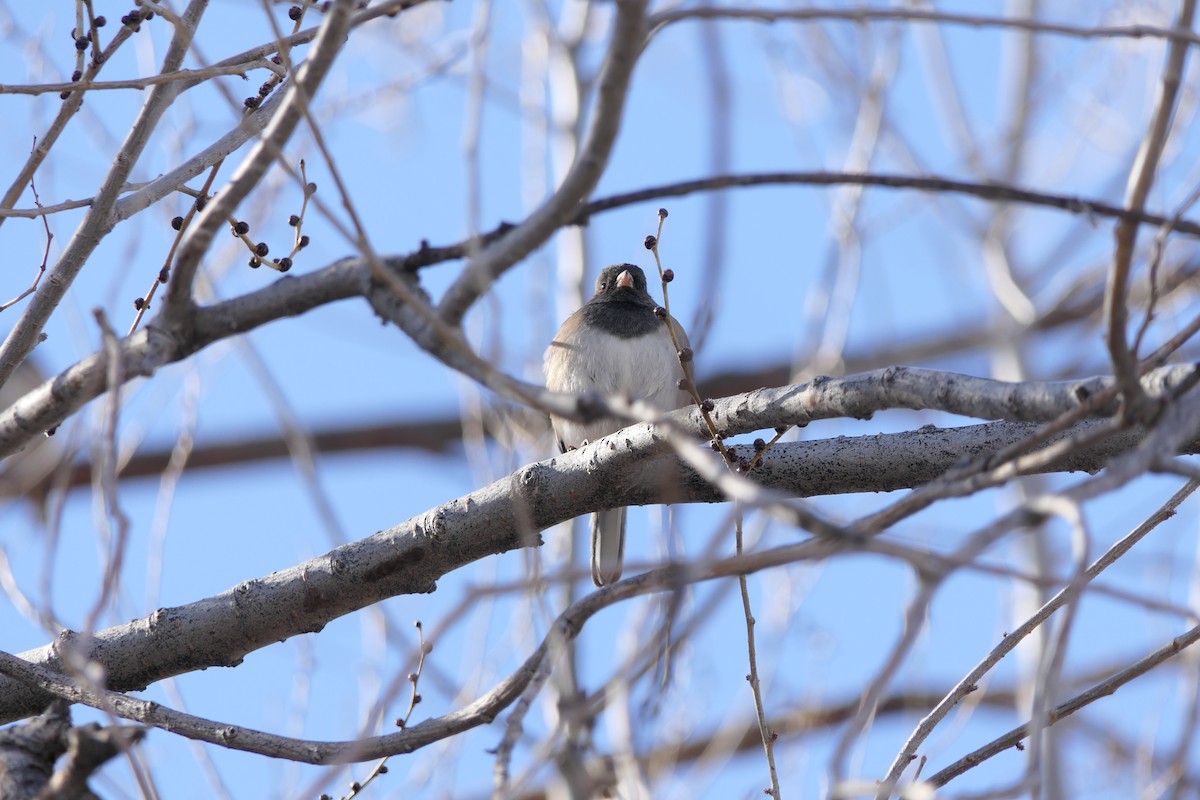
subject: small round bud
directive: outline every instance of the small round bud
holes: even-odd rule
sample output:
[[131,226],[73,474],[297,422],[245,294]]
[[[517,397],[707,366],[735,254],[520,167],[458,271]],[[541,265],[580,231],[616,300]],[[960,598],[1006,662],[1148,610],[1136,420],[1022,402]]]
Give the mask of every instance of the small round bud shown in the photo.
[[[387,774],[389,770],[386,764],[379,764],[375,769],[376,774]],[[772,735],[777,738],[777,733]]]
[[82,72],[79,70],[74,70],[71,77],[71,82],[79,81],[82,76]]
[[204,196],[198,196],[195,201],[195,207],[197,212],[203,211],[208,201],[208,197]]
[[256,269],[260,267],[262,262],[256,257],[251,257],[248,262],[248,266],[252,268]]
[[783,435],[788,430],[788,426],[778,426],[774,429],[777,435]]
[[184,222],[184,216],[175,216],[171,221],[171,226],[175,231],[181,230]]
[[269,81],[265,82],[259,87],[258,92],[260,98],[264,98],[272,92],[273,88],[273,84]]
[[655,308],[654,313],[657,319],[665,321],[667,318],[667,312],[665,308],[660,306]]
[[662,278],[663,282],[668,283],[672,282],[675,276],[673,270],[668,268],[662,272]]
[[660,219],[666,219],[669,215],[669,211],[665,208],[660,208],[657,213]]
[[712,399],[704,399],[701,403],[701,409],[706,412],[710,412],[714,410],[715,404]]
[[657,245],[657,241],[656,237],[652,235],[645,236],[644,245],[646,250],[653,250]]
[[723,440],[728,437],[728,431],[723,429],[718,430],[718,437]]
[[710,447],[713,451],[720,452],[720,446],[717,441],[710,441]]
[[60,99],[65,100],[69,98],[71,94],[71,92],[67,91],[62,91],[59,96],[60,96]]
[[261,103],[261,98],[257,96],[253,96],[244,98],[243,103],[244,107],[251,110],[258,108]]
[[244,221],[238,221],[233,227],[234,234],[239,236],[247,234],[250,229],[250,227],[248,223]]
[[395,726],[400,729],[404,729],[405,726],[405,722],[403,718],[398,718],[393,721]]
[[298,247],[302,249],[308,246],[310,239],[308,235],[302,235],[298,243]]
[[677,353],[680,362],[687,363],[692,361],[694,357],[694,353],[690,347],[685,347]]
[[317,184],[314,182],[308,182],[305,187],[305,194],[310,195],[315,194],[317,190]]
[[97,16],[94,21],[94,24],[96,28],[104,27],[107,23],[106,17],[102,16]]
[[288,16],[290,20],[297,21],[303,17],[303,9],[299,6],[291,6],[288,11]]
[[81,52],[87,49],[90,43],[88,38],[84,36],[81,36],[76,39],[75,46],[76,50]]
[[766,443],[764,439],[760,438],[756,438],[753,443],[754,448],[756,453],[762,453],[766,448]]
[[415,694],[412,698],[411,703],[414,705],[419,704],[423,699],[420,694]]
[[134,301],[133,305],[136,310],[142,310],[145,306],[145,300],[141,297],[137,297]]
[[144,11],[143,19],[148,21],[154,17],[154,11]]
[[255,246],[254,250],[257,256],[261,257],[265,257],[269,253],[269,249],[268,245],[264,242],[260,242]]
[[288,224],[293,227],[299,225],[300,221],[300,217],[295,214],[291,214],[288,219]]
[[416,683],[418,679],[418,675],[414,672],[410,672],[407,676],[407,680],[411,683]]
[[276,65],[282,65],[282,58],[278,54],[272,57],[271,62]]
[[169,281],[170,271],[168,267],[163,267],[160,271],[158,275],[158,283],[165,284]]
[[293,263],[290,258],[285,257],[280,259],[276,262],[280,272],[286,272],[291,269]]
[[350,781],[350,788],[352,792],[356,793],[360,791],[362,787],[361,783],[356,780]]

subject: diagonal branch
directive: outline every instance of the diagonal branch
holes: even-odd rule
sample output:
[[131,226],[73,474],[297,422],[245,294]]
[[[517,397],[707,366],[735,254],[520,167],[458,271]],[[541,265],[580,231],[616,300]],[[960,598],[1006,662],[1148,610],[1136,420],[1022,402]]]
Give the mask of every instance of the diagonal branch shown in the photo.
[[[1138,382],[1138,364],[1128,342],[1129,283],[1139,226],[1135,220],[1124,218],[1117,225],[1114,232],[1114,254],[1107,281],[1105,303],[1106,344],[1127,405],[1134,414],[1141,415],[1146,404]],[[1189,43],[1175,38],[1169,45],[1151,122],[1130,172],[1125,202],[1126,207],[1133,212],[1141,212],[1154,182],[1173,119]],[[1174,27],[1177,31],[1191,31],[1196,4],[1195,0],[1184,0]]]
[[573,165],[556,191],[521,224],[473,259],[464,272],[447,291],[439,306],[441,317],[451,325],[459,324],[469,309],[501,275],[543,243],[559,228],[568,223],[576,213],[579,205],[593,192],[604,171],[622,124],[626,98],[634,69],[645,42],[645,0],[619,0],[608,52],[601,74],[591,125]]
[[253,149],[242,163],[229,183],[204,207],[183,241],[173,266],[164,309],[160,314],[160,324],[172,328],[186,326],[193,311],[192,286],[202,258],[207,251],[217,230],[236,210],[238,206],[255,187],[275,160],[303,117],[303,107],[315,93],[346,41],[353,0],[338,0],[327,14],[308,57],[298,70],[282,104]]
[[[99,242],[116,223],[113,207],[132,170],[163,115],[181,90],[178,83],[165,83],[153,87],[91,206],[52,270],[0,348],[0,385],[5,383],[19,364],[25,360],[37,344],[43,328]],[[195,29],[208,4],[206,0],[192,0],[185,11],[164,57],[162,71],[175,71],[179,68],[190,47]]]

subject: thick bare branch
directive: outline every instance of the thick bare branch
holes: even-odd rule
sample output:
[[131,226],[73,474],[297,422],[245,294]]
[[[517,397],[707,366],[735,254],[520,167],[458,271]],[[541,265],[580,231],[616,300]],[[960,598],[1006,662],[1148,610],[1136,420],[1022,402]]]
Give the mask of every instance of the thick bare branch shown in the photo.
[[[80,647],[85,658],[103,663],[113,689],[125,691],[195,668],[237,665],[246,653],[301,633],[319,630],[329,621],[394,595],[432,592],[439,577],[481,558],[540,543],[534,533],[583,513],[622,504],[713,502],[723,499],[717,490],[677,461],[673,446],[653,427],[639,424],[559,457],[528,466],[492,484],[371,537],[338,548],[303,564],[239,585],[219,595],[186,606],[160,610],[146,619],[98,632],[89,642],[67,631],[56,644],[23,655],[34,663],[56,665],[66,647]],[[794,443],[772,447],[755,475],[767,490],[801,496],[841,491],[885,491],[933,478],[969,456],[981,456],[1027,436],[1036,426],[1019,423],[994,423],[982,426]],[[800,387],[775,392],[791,395],[775,418],[756,411],[758,392],[720,402],[715,413],[737,434],[765,422],[771,427],[797,414],[807,416]],[[1096,470],[1140,442],[1140,434],[1130,431],[1089,448],[1074,449],[1052,468],[1056,470]],[[48,698],[0,680],[0,719],[9,720],[38,711]],[[679,410],[671,418],[698,428],[698,416]],[[753,448],[738,447],[734,454],[749,459]],[[251,614],[259,623],[249,627],[241,621]],[[1089,422],[1064,435],[1104,423]]]

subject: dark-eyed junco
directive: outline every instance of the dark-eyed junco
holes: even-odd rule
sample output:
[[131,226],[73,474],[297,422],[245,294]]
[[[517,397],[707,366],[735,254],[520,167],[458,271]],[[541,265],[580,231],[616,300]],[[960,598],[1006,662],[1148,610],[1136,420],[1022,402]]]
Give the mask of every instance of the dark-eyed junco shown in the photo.
[[[642,400],[666,411],[678,408],[688,403],[688,395],[677,387],[684,373],[665,323],[655,315],[656,301],[649,295],[644,271],[632,263],[606,267],[597,279],[595,296],[565,321],[544,355],[544,369],[549,390],[572,393],[594,392]],[[624,550],[626,511],[624,507],[597,512],[592,519],[592,577],[597,586],[609,585],[621,578]],[[606,436],[625,426],[619,419],[608,418],[585,423],[554,417],[552,423],[562,452]],[[690,347],[681,325],[672,320],[681,347]]]

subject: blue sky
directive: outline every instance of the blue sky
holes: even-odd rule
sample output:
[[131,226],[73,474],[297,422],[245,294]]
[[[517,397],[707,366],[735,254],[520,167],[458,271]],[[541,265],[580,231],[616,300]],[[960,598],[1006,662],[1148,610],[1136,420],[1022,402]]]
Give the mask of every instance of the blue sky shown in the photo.
[[[183,475],[165,529],[156,531],[157,481],[123,484],[121,504],[133,522],[121,597],[106,626],[202,598],[393,525],[553,453],[548,437],[511,451],[493,443],[441,456],[391,450],[322,457],[318,481],[336,524],[325,523],[312,490],[286,460]],[[414,720],[456,709],[495,683],[537,644],[557,596],[483,601],[447,630],[443,623],[473,587],[527,575],[529,554],[513,551],[446,577],[433,595],[392,599],[307,636],[252,654],[239,667],[186,675],[175,682],[192,713],[291,735],[333,739],[354,736],[384,684],[413,667],[413,620],[421,620],[436,644]],[[279,430],[281,409],[307,427],[449,414],[478,400],[476,391],[373,316],[363,301],[345,301],[220,344],[129,389],[120,434],[147,447],[169,445],[194,417],[198,443]],[[468,60],[401,91],[384,89],[419,72],[429,50],[448,51],[467,40],[479,6],[457,1],[356,33],[321,95],[322,127],[377,251],[389,254],[458,241],[468,234]],[[608,262],[653,263],[641,244],[662,204],[671,212],[663,242],[664,265],[675,270],[671,309],[685,323],[710,308],[714,326],[697,354],[700,374],[808,357],[824,306],[822,287],[838,258],[828,188],[771,187],[729,190],[719,221],[727,245],[715,279],[703,274],[711,194],[674,198],[599,214],[585,230],[592,278]],[[903,26],[825,23],[830,51],[820,51],[805,25],[724,23],[719,34],[732,92],[730,172],[842,170],[859,98],[820,65],[842,59],[868,76],[894,36],[900,49],[872,171],[978,177],[939,116],[927,41]],[[880,557],[859,555],[757,575],[752,582],[769,704],[789,710],[855,698],[897,639],[915,583],[909,569]],[[864,196],[860,288],[849,309],[846,352],[860,353],[996,320],[976,231],[994,210],[984,202],[879,189]],[[1046,35],[1021,186],[1118,202],[1161,66],[1161,41],[1078,41]],[[637,67],[622,132],[596,197],[709,175],[713,124],[702,26],[683,22],[656,36]],[[708,609],[664,690],[653,679],[634,688],[635,703],[657,701],[638,721],[639,746],[750,717],[740,605],[734,584],[713,584],[688,593],[685,614]],[[55,373],[97,348],[94,305],[123,329],[163,261],[183,199],[169,199],[118,227],[97,250],[50,326],[36,357],[44,370]],[[896,681],[899,689],[942,689],[962,675],[1018,620],[1015,582],[966,571],[953,577],[935,599],[921,642]],[[83,490],[69,496],[54,560],[26,505],[0,506],[0,538],[21,588],[38,602],[43,574],[63,623],[81,625],[96,595],[102,553],[95,502]],[[482,113],[480,222],[485,230],[527,214],[518,77],[527,8],[495,6],[487,62],[492,91]],[[513,374],[540,380],[540,354],[562,318],[553,241],[507,274],[467,320],[471,340]],[[944,27],[951,69],[990,175],[1000,167],[1009,115],[1011,32]],[[1110,252],[1111,225],[1054,211],[1021,212],[1010,252],[1036,300],[1051,297]],[[43,204],[86,196],[98,182],[140,104],[139,92],[93,94],[36,180]],[[1178,617],[1089,594],[1071,640],[1070,665],[1125,663],[1182,630]],[[490,791],[492,749],[503,734],[500,722],[394,763],[380,796],[423,785],[428,797],[479,796]],[[1195,511],[1187,506],[1103,580],[1185,606],[1197,543]],[[0,83],[49,82],[72,70],[71,14],[36,16],[7,5],[19,28],[0,28]],[[239,112],[207,87],[177,106],[134,173],[139,181],[154,177],[228,129]],[[724,507],[674,508],[669,540],[660,509],[630,511],[630,563],[657,562],[668,549],[698,554],[714,534],[732,551]],[[661,598],[607,610],[581,636],[581,674],[589,689],[613,675],[662,612]],[[1015,501],[1008,488],[938,505],[900,525],[891,537],[948,551]],[[207,748],[234,797],[296,797],[328,772]],[[1129,740],[1142,743],[1179,722],[1172,679],[1131,686],[1088,712],[1101,720],[1130,717]],[[1095,553],[1128,531],[1181,483],[1156,476],[1086,507]],[[765,768],[757,752],[655,785],[655,797],[753,796],[766,784]],[[187,744],[169,733],[152,732],[145,749],[164,797],[207,797],[214,793]],[[199,50],[209,62],[262,40],[258,3],[215,1],[199,34]],[[839,732],[780,743],[785,794],[798,798],[826,791],[829,757]],[[276,172],[240,213],[275,250],[286,242],[301,195]],[[58,99],[0,95],[0,144],[15,166],[55,111]],[[1172,211],[1196,183],[1191,85],[1152,207]],[[1010,711],[982,709],[935,735],[928,745],[935,769],[1021,721]],[[46,243],[40,222],[12,219],[0,229],[8,266],[0,271],[0,295],[7,299],[26,285]],[[1104,369],[1103,341],[1094,331],[1061,335],[1025,353],[1032,377],[1057,376],[1065,364]],[[278,279],[275,273],[245,269],[246,254],[221,236],[206,265],[214,296],[228,298]],[[880,720],[853,756],[854,775],[878,778],[922,712]],[[970,422],[928,413],[889,412],[867,422],[827,421],[799,434],[811,439]],[[168,30],[152,23],[105,72],[111,77],[147,72],[160,60]],[[351,249],[316,212],[296,272],[320,269]],[[0,647],[11,652],[43,645],[49,636],[0,597]],[[341,214],[328,168],[302,128],[288,156],[305,159],[325,205]],[[1009,752],[952,785],[962,792],[1003,784],[1022,767],[1021,755]],[[1076,25],[1119,22],[1117,4],[1066,3],[1052,10]],[[894,494],[818,500],[825,513],[847,520],[896,499]],[[1075,773],[1088,797],[1128,797],[1129,779],[1110,781],[1100,765]],[[549,718],[540,707],[530,715],[513,774],[528,768]],[[138,796],[126,765],[113,764],[99,789],[112,797]],[[422,271],[421,282],[436,298],[462,266],[453,262]],[[977,353],[927,365],[989,375],[989,357]],[[52,260],[83,215],[54,215]],[[1162,338],[1195,308],[1165,307],[1152,336]],[[1020,539],[1012,537],[987,555],[992,564],[1019,564]],[[58,435],[88,440],[99,402]],[[1003,15],[1004,3],[938,3],[939,9]],[[801,532],[765,524],[762,547],[795,541]],[[555,568],[564,530],[547,531],[542,567]],[[1051,524],[1047,544],[1070,564],[1067,531]],[[252,93],[262,77],[227,80],[235,98]],[[994,683],[1008,688],[1018,673],[1015,659],[996,669]],[[177,707],[180,699],[159,684],[143,695]],[[96,0],[113,23],[127,9]],[[1074,485],[1079,475],[1046,478],[1047,486]],[[388,705],[387,720],[403,712],[404,697]],[[605,37],[587,45],[592,65]],[[5,332],[20,311],[0,315]]]

